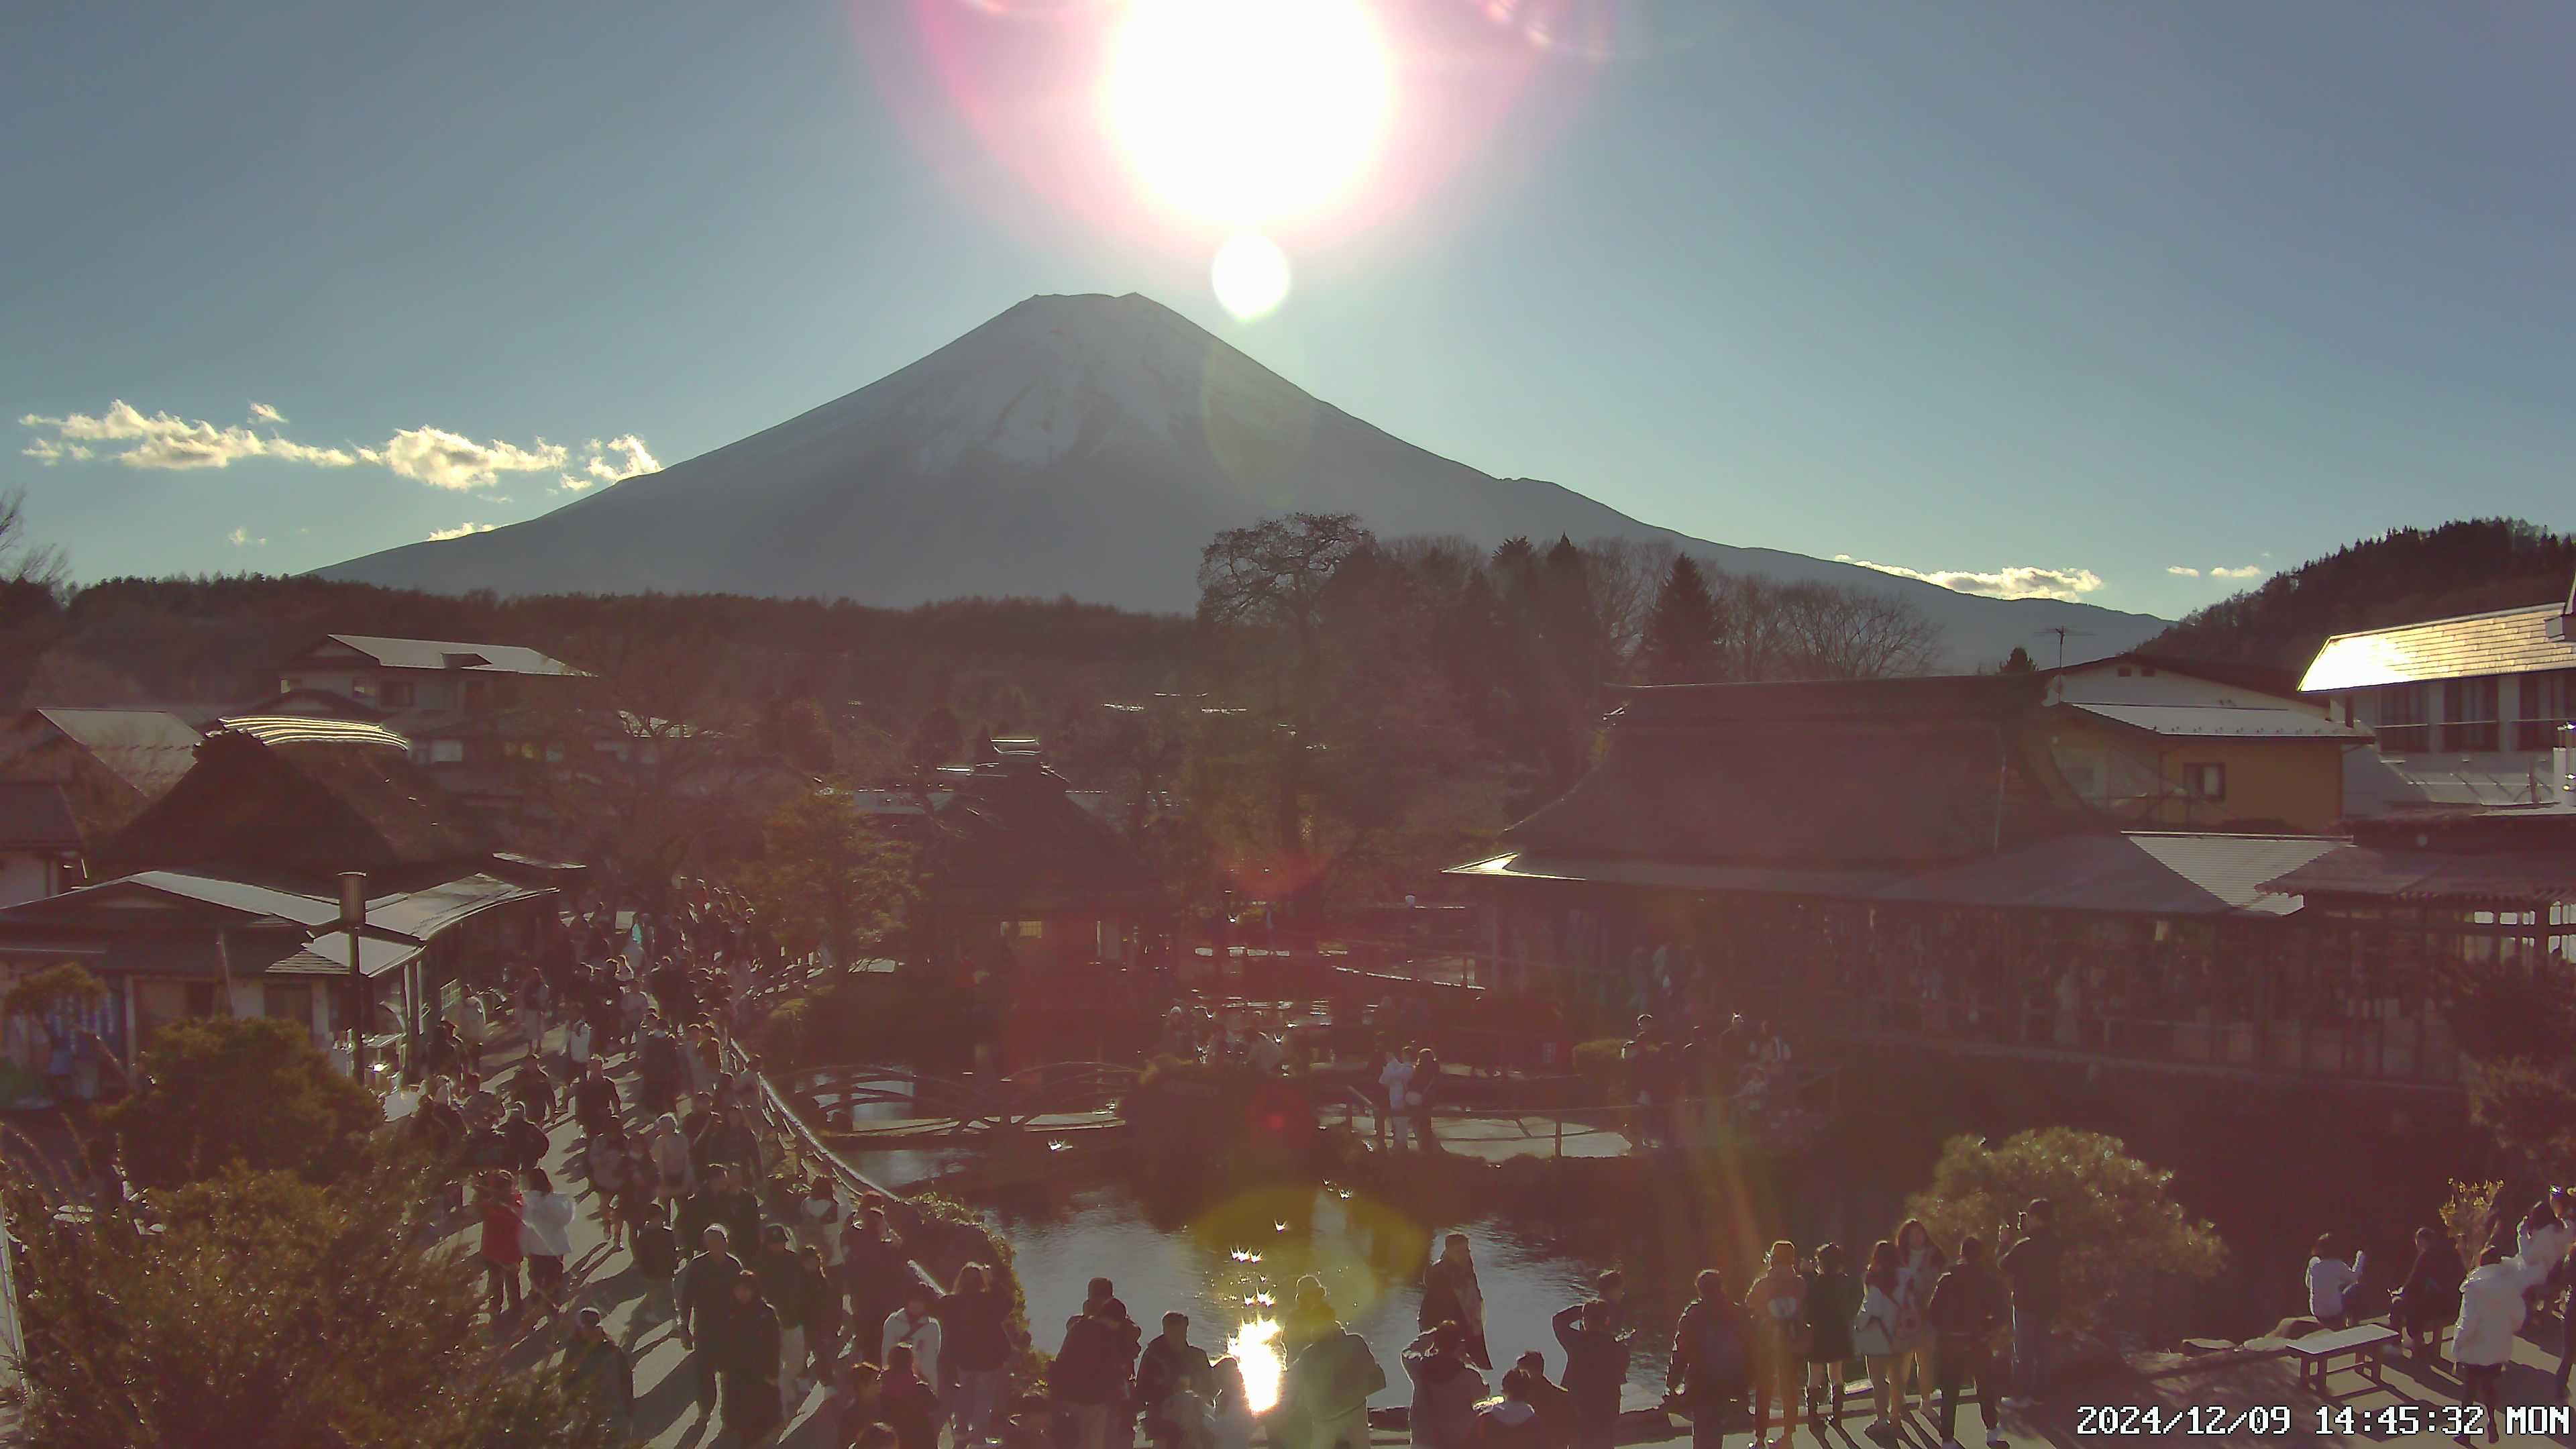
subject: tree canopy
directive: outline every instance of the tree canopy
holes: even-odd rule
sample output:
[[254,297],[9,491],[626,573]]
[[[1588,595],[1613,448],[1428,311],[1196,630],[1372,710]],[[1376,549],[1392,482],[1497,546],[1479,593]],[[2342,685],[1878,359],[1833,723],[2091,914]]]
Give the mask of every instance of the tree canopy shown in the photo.
[[552,1375],[504,1373],[487,1347],[467,1266],[454,1248],[424,1252],[426,1184],[385,1163],[374,1163],[325,1188],[286,1172],[254,1172],[238,1166],[160,1197],[164,1232],[141,1234],[114,1217],[88,1227],[57,1222],[32,1201],[12,1216],[23,1240],[24,1441],[35,1449],[211,1449],[245,1444],[393,1449],[604,1449],[610,1439],[574,1405]]
[[2011,1224],[2033,1199],[2049,1199],[2063,1256],[2063,1319],[2078,1331],[2099,1326],[2120,1293],[2140,1287],[2159,1276],[2205,1281],[2220,1269],[2225,1252],[2214,1228],[2187,1215],[2170,1194],[2170,1173],[2133,1158],[2117,1138],[2060,1127],[2020,1133],[1995,1146],[1965,1135],[1946,1143],[1929,1186],[1909,1200],[1909,1215],[1922,1218],[1940,1244],[1954,1252],[1961,1238],[1973,1234],[1995,1244],[1999,1226]]
[[140,1057],[142,1081],[132,1096],[103,1113],[103,1120],[120,1142],[136,1182],[146,1187],[174,1186],[205,1179],[239,1165],[255,1171],[286,1171],[322,1181],[337,1175],[352,1159],[353,1139],[383,1123],[383,1108],[369,1092],[335,1071],[298,1023],[278,1019],[214,1017],[173,1022],[160,1028]]

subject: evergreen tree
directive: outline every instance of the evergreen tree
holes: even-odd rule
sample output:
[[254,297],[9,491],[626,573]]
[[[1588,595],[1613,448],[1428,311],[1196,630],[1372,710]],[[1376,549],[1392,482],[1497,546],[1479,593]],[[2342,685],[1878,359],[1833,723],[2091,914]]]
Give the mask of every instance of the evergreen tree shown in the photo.
[[1999,668],[1999,672],[2005,674],[2029,674],[2035,671],[2035,663],[2025,647],[2015,646]]
[[1718,627],[1717,610],[1698,565],[1686,555],[1676,557],[1660,589],[1647,625],[1643,646],[1645,677],[1650,685],[1702,682],[1716,678],[1716,639]]

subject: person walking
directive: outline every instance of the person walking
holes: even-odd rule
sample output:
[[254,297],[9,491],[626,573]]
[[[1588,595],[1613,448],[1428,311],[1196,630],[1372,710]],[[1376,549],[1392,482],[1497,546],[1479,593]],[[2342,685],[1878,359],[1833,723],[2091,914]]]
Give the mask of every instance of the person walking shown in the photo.
[[1215,1371],[1207,1353],[1189,1342],[1190,1317],[1181,1312],[1166,1312],[1161,1321],[1161,1334],[1143,1346],[1135,1377],[1135,1394],[1148,1442],[1156,1449],[1187,1449],[1204,1431],[1196,1416],[1216,1401]]
[[916,1281],[906,1248],[894,1232],[884,1208],[870,1205],[859,1216],[856,1235],[844,1232],[842,1278],[855,1338],[881,1353],[881,1347],[870,1340],[888,1316],[899,1310],[911,1285]]
[[1936,1387],[1934,1358],[1938,1338],[1928,1318],[1929,1300],[1949,1264],[1948,1256],[1932,1239],[1928,1226],[1918,1218],[1903,1223],[1896,1239],[1898,1270],[1896,1360],[1894,1365],[1892,1419],[1901,1424],[1908,1409],[1909,1382],[1920,1395],[1920,1407],[1927,1413],[1933,1409]]
[[932,1311],[934,1299],[928,1286],[915,1282],[907,1290],[902,1304],[884,1319],[879,1329],[880,1355],[890,1367],[893,1353],[899,1347],[909,1349],[913,1367],[928,1382],[936,1385],[942,1345],[942,1328]]
[[506,1170],[494,1169],[477,1178],[476,1205],[480,1220],[478,1254],[486,1270],[488,1310],[496,1319],[505,1312],[515,1313],[523,1303],[519,1269],[525,1258],[522,1235],[523,1198]]
[[1989,1449],[2001,1449],[2003,1443],[1994,1387],[1992,1337],[2005,1312],[2002,1284],[1987,1263],[1984,1241],[1972,1236],[1961,1240],[1958,1262],[1946,1271],[1934,1288],[1927,1314],[1936,1335],[1935,1366],[1941,1393],[1938,1424],[1943,1449],[1959,1449],[1955,1433],[1957,1395],[1961,1387],[1973,1380]]
[[1799,1270],[1795,1244],[1784,1240],[1773,1243],[1766,1257],[1765,1273],[1750,1286],[1743,1306],[1752,1348],[1751,1408],[1757,1449],[1768,1442],[1768,1402],[1776,1396],[1781,1406],[1784,1432],[1777,1442],[1785,1446],[1795,1439],[1801,1393],[1804,1388],[1807,1344],[1804,1306],[1808,1284]]
[[940,1404],[937,1392],[922,1376],[913,1345],[898,1342],[887,1353],[884,1368],[875,1385],[876,1410],[894,1431],[899,1449],[939,1449]]
[[570,1254],[570,1227],[577,1208],[571,1196],[556,1191],[549,1175],[543,1168],[531,1167],[521,1175],[525,1190],[521,1232],[522,1249],[527,1263],[529,1296],[542,1301],[550,1315],[559,1315],[564,1307],[565,1263]]
[[649,1198],[628,1212],[630,1250],[637,1270],[646,1286],[638,1315],[657,1310],[661,1318],[676,1319],[678,1315],[676,1278],[681,1266],[677,1236],[669,1225],[667,1207]]
[[1095,1299],[1070,1322],[1049,1373],[1049,1388],[1055,1398],[1066,1406],[1072,1432],[1070,1449],[1126,1449],[1125,1440],[1113,1441],[1110,1431],[1113,1415],[1122,1422],[1130,1399],[1134,1354],[1128,1334],[1131,1328],[1123,1303],[1113,1296]]
[[838,1284],[826,1266],[821,1250],[810,1244],[798,1250],[800,1263],[797,1275],[798,1304],[805,1332],[806,1362],[790,1369],[787,1377],[814,1384],[829,1384],[831,1367],[838,1362],[839,1349],[848,1321]]
[[657,1117],[650,1138],[650,1155],[656,1171],[661,1194],[667,1200],[676,1201],[695,1192],[695,1174],[687,1139],[675,1115],[666,1111]]
[[[2452,1359],[2460,1386],[2460,1404],[2483,1406],[2487,1442],[2496,1442],[2500,1429],[2502,1376],[2527,1313],[2525,1295],[2527,1272],[2508,1258],[2500,1242],[2487,1247],[2479,1267],[2467,1275],[2461,1287],[2459,1316],[2453,1328]],[[2468,1434],[2455,1434],[2458,1444],[2470,1444]]]
[[563,1364],[566,1383],[576,1398],[592,1407],[610,1433],[610,1443],[622,1447],[632,1440],[635,1397],[631,1356],[607,1330],[601,1310],[585,1306],[576,1316],[576,1336]]
[[979,1262],[962,1265],[949,1292],[933,1305],[941,1327],[943,1356],[957,1386],[952,1415],[955,1433],[963,1441],[981,1438],[994,1420],[1012,1348],[1009,1301],[993,1282],[993,1269]]
[[709,1225],[699,1235],[700,1249],[681,1272],[678,1288],[678,1338],[690,1355],[700,1419],[714,1415],[719,1371],[712,1352],[702,1358],[696,1353],[700,1336],[721,1342],[729,1331],[735,1301],[733,1284],[749,1272],[730,1249],[730,1236],[721,1225]]
[[1861,1309],[1863,1294],[1859,1283],[1849,1270],[1846,1255],[1839,1244],[1828,1242],[1817,1248],[1804,1302],[1809,1388],[1808,1408],[1811,1421],[1820,1417],[1827,1426],[1839,1430],[1843,1392],[1850,1361],[1857,1356],[1853,1336],[1853,1324]]
[[1466,1333],[1457,1322],[1445,1320],[1417,1337],[1400,1358],[1413,1387],[1410,1421],[1411,1443],[1423,1449],[1473,1449],[1476,1405],[1485,1395],[1486,1384],[1465,1362]]
[[1869,1377],[1875,1419],[1864,1433],[1881,1444],[1892,1444],[1898,1439],[1897,1418],[1903,1392],[1897,1377],[1900,1268],[1896,1244],[1884,1238],[1873,1245],[1861,1279],[1861,1303],[1851,1330],[1853,1351],[1864,1359]]
[[1417,1328],[1428,1330],[1443,1322],[1456,1322],[1465,1334],[1464,1360],[1478,1369],[1492,1369],[1484,1328],[1484,1302],[1467,1234],[1452,1231],[1445,1237],[1440,1255],[1426,1268],[1424,1290],[1417,1316]]
[[1573,1398],[1576,1449],[1610,1449],[1619,1407],[1619,1393],[1627,1374],[1633,1333],[1625,1328],[1619,1302],[1624,1284],[1614,1269],[1596,1277],[1596,1297],[1558,1311],[1550,1325],[1567,1358],[1562,1382]]
[[2362,1279],[2362,1254],[2350,1262],[2345,1261],[2336,1239],[2330,1234],[2321,1234],[2315,1241],[2305,1276],[2310,1314],[2323,1329],[2334,1330],[2347,1326],[2346,1298]]
[[[1694,1298],[1677,1317],[1666,1383],[1668,1398],[1676,1399],[1690,1416],[1692,1449],[1719,1449],[1724,1440],[1725,1424],[1743,1398],[1748,1386],[1749,1353],[1743,1312],[1727,1291],[1721,1272],[1703,1268],[1694,1279]],[[1758,1420],[1754,1426],[1757,1442],[1764,1430]]]
[[2054,1230],[2054,1208],[2047,1198],[2037,1198],[2028,1203],[2016,1228],[2023,1236],[2003,1258],[2001,1266],[2011,1291],[2013,1367],[2019,1397],[2005,1401],[2008,1408],[2027,1407],[2046,1397],[2053,1327],[2060,1307],[2062,1250]]
[[531,1118],[525,1102],[511,1101],[498,1127],[498,1143],[504,1166],[515,1175],[539,1166],[552,1147],[544,1128]]
[[620,1120],[622,1104],[617,1086],[597,1061],[591,1060],[581,1066],[571,1089],[573,1117],[586,1137],[594,1138],[607,1134]]
[[722,1389],[722,1422],[744,1447],[761,1444],[784,1423],[784,1401],[779,1379],[782,1361],[782,1330],[775,1309],[763,1295],[758,1275],[746,1273],[731,1280],[732,1309],[714,1357]]

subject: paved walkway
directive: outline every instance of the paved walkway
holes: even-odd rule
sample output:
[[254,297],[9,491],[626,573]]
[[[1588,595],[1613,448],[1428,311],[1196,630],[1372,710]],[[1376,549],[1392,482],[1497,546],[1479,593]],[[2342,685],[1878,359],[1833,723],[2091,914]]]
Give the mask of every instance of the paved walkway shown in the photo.
[[[680,1347],[675,1326],[655,1313],[639,1313],[645,1286],[627,1250],[608,1248],[598,1216],[599,1201],[579,1172],[581,1130],[568,1117],[550,1126],[552,1147],[544,1164],[561,1190],[575,1195],[578,1208],[571,1233],[573,1256],[567,1261],[568,1307],[560,1322],[526,1311],[495,1324],[495,1333],[512,1368],[559,1361],[573,1333],[571,1310],[594,1306],[604,1313],[607,1327],[634,1355],[637,1444],[662,1449],[731,1448],[742,1441],[697,1412],[697,1391],[703,1353],[694,1356]],[[767,1441],[791,1449],[838,1449],[821,1412],[827,1395],[816,1389],[810,1391],[782,1435]],[[514,1032],[485,1054],[486,1084],[505,1091],[524,1053]],[[635,1083],[626,1056],[612,1056],[607,1065],[631,1103]],[[448,1239],[471,1250],[479,1238],[479,1226],[469,1212]],[[629,1129],[642,1126],[640,1114],[629,1108]]]

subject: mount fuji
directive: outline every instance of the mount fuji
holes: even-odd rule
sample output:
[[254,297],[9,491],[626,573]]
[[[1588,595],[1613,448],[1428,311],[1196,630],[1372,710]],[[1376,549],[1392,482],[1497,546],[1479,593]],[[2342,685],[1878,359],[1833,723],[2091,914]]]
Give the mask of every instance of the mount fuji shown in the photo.
[[1961,669],[2000,660],[2018,644],[2044,660],[2042,634],[2066,626],[2069,660],[2121,652],[2158,633],[2164,620],[2051,600],[1997,600],[1796,553],[1719,545],[1646,524],[1551,481],[1494,478],[1414,446],[1314,398],[1161,304],[1133,294],[1033,297],[896,373],[781,424],[660,471],[628,479],[527,522],[457,538],[402,546],[323,569],[323,576],[443,593],[695,592],[839,598],[892,607],[973,596],[1065,597],[1145,611],[1189,611],[1200,550],[1216,532],[1290,511],[1355,513],[1381,536],[1459,535],[1489,547],[1513,535],[1666,542],[1725,572],[1859,587],[1911,600],[1941,629],[1947,662]]

